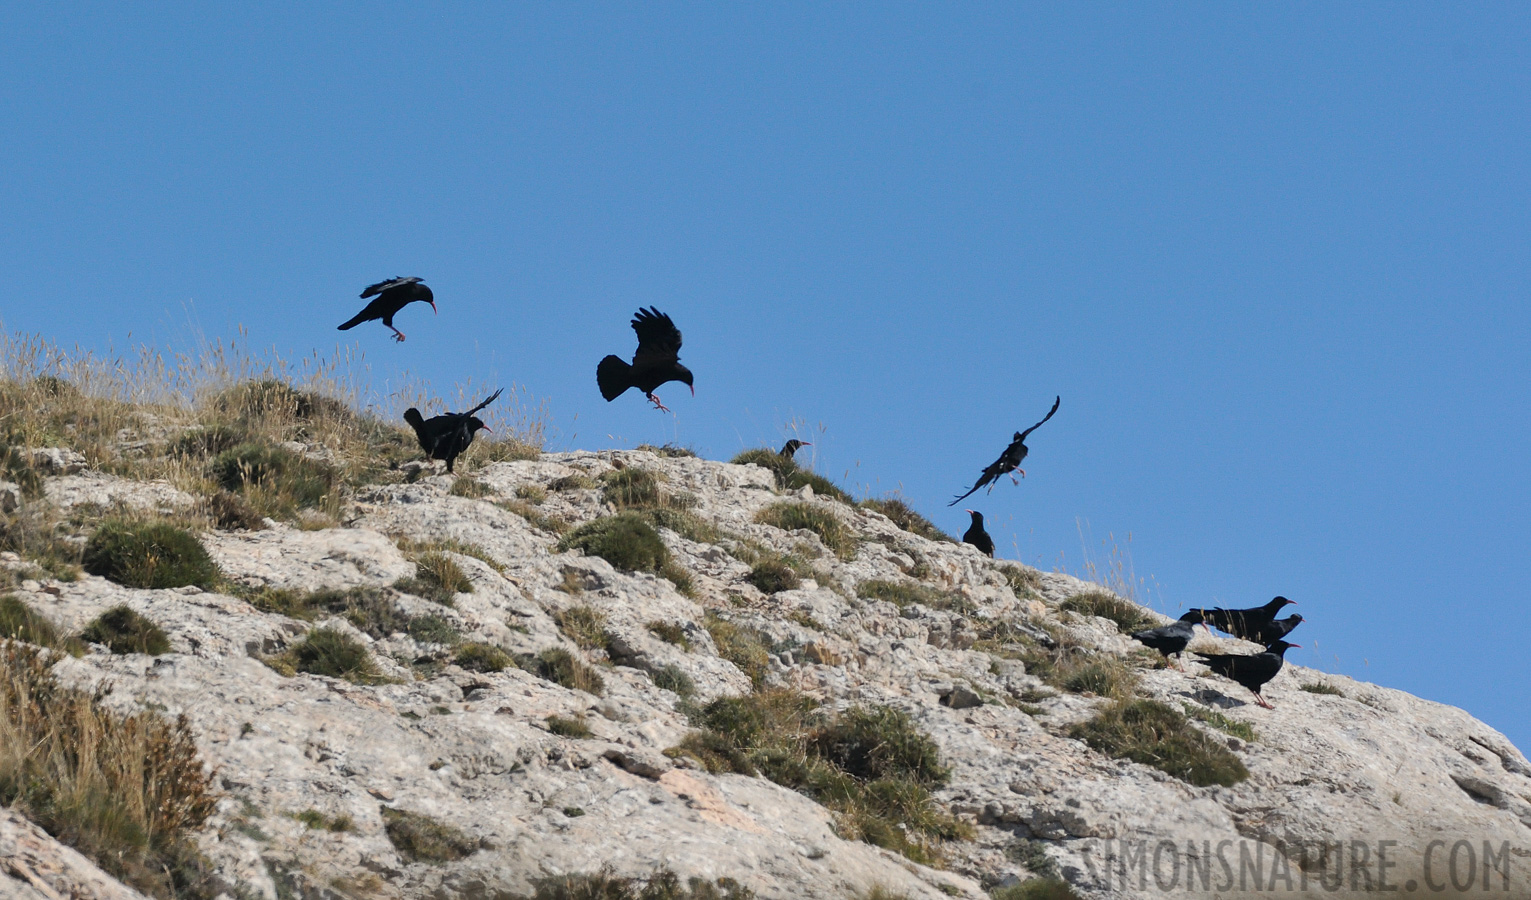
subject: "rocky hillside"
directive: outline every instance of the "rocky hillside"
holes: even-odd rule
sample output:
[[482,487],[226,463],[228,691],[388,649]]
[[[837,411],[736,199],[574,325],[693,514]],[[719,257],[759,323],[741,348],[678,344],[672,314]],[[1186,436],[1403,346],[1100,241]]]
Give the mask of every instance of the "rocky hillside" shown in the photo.
[[[184,721],[210,781],[210,808],[192,833],[205,877],[182,895],[275,898],[502,898],[632,896],[622,879],[674,872],[677,897],[850,898],[1239,896],[1246,892],[1325,896],[1403,886],[1488,889],[1484,896],[1531,896],[1531,764],[1501,735],[1461,710],[1290,664],[1266,690],[1274,711],[1190,661],[1178,672],[1124,636],[1130,627],[1169,620],[1072,577],[994,560],[942,537],[898,505],[852,505],[806,477],[650,450],[556,453],[494,463],[470,453],[456,478],[405,464],[385,483],[334,489],[328,518],[206,516],[207,501],[168,480],[108,474],[73,452],[54,448],[23,459],[37,483],[0,485],[12,532],[25,515],[52,523],[51,565],[29,544],[2,556],[13,598],[61,635],[46,657],[59,684],[91,690],[109,685],[103,706]],[[25,819],[32,806],[12,792],[15,808],[0,812],[0,896],[29,898],[142,896]],[[159,520],[191,529],[213,564],[176,587],[140,589],[105,534]],[[1195,647],[1254,653],[1254,646],[1199,636]],[[327,448],[299,442],[288,451],[322,463]],[[69,569],[71,550],[107,578]],[[605,877],[610,892],[576,892]]]

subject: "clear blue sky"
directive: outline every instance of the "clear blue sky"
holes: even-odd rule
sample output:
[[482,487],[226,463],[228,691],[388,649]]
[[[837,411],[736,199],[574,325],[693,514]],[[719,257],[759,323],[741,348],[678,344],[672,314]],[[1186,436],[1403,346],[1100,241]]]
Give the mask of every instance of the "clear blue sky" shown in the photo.
[[[896,488],[949,531],[966,525],[945,503],[1061,393],[1060,413],[1032,437],[1027,480],[975,497],[1005,555],[1078,572],[1084,520],[1094,556],[1112,532],[1164,610],[1292,597],[1306,617],[1293,658],[1469,708],[1528,749],[1528,492],[1531,6],[1504,4],[859,5],[267,4],[186,4],[0,6],[0,259],[11,285],[0,305],[4,327],[88,347],[170,341],[188,325],[296,354],[359,343],[380,381],[408,369],[444,386],[465,380],[521,383],[549,402],[561,449],[678,441],[714,458],[780,438],[793,415],[825,428],[814,449],[823,472],[880,493]],[[603,403],[592,376],[601,355],[632,352],[631,313],[654,303],[682,327],[698,395],[669,385],[670,418],[631,396]],[[406,309],[400,346],[376,323],[339,334],[362,285],[396,274],[425,276],[442,310]]]

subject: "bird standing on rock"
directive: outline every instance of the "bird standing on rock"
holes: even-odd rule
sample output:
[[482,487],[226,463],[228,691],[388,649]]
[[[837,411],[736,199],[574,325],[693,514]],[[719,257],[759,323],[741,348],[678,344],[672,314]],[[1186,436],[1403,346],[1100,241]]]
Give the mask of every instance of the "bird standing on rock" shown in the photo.
[[428,302],[438,314],[431,289],[423,284],[420,277],[396,277],[390,280],[368,286],[359,296],[363,299],[376,296],[363,310],[350,320],[339,326],[337,330],[347,330],[363,322],[381,318],[384,325],[394,332],[394,340],[401,342],[405,340],[405,335],[393,326],[393,317],[407,304],[417,301]]
[[799,448],[803,446],[811,446],[811,442],[803,441],[796,439],[788,439],[779,452],[779,456],[788,459],[792,459]]
[[1301,646],[1277,639],[1269,645],[1265,652],[1252,655],[1218,654],[1195,654],[1215,672],[1244,686],[1253,693],[1259,705],[1268,709],[1275,709],[1261,694],[1261,689],[1278,674],[1284,664],[1284,653],[1287,649]]
[[[1207,625],[1242,639],[1264,644],[1268,642],[1261,639],[1265,629],[1269,628],[1277,613],[1285,606],[1296,603],[1278,595],[1268,603],[1258,607],[1232,610],[1217,608],[1200,610]],[[1285,632],[1273,635],[1272,639],[1283,637],[1290,629]],[[1303,620],[1298,616],[1292,627]]]
[[660,313],[655,307],[637,311],[631,325],[638,337],[638,347],[630,365],[614,355],[608,355],[598,364],[597,382],[603,396],[609,403],[633,386],[639,388],[658,410],[669,411],[652,391],[668,381],[681,381],[689,386],[694,397],[693,374],[677,361],[683,337],[668,315]]
[[445,460],[447,473],[453,473],[455,459],[471,445],[477,430],[493,430],[474,414],[489,405],[503,392],[501,388],[477,406],[465,413],[448,413],[424,419],[418,409],[411,407],[404,412],[404,419],[414,430],[422,450],[432,459]]
[[[1059,396],[1046,416],[1039,422],[1022,432],[1016,432],[1011,443],[996,461],[984,469],[982,475],[969,491],[953,500],[948,506],[953,506],[986,485],[990,486],[988,491],[992,492],[992,486],[1001,475],[1019,471],[1021,476],[1025,476],[1024,470],[1019,468],[1029,451],[1024,443],[1025,439],[1030,433],[1050,419],[1057,411],[1061,402],[1061,396]],[[1012,481],[1019,484],[1012,473]]]
[[995,546],[993,541],[983,527],[983,514],[973,510],[964,510],[971,515],[971,524],[962,536],[962,541],[975,547],[981,552],[990,557],[994,556]]
[[[1184,614],[1179,620],[1168,625],[1132,633],[1131,638],[1161,653],[1168,662],[1173,655],[1183,652],[1194,635],[1194,626],[1204,623],[1202,611],[1193,609]],[[1184,671],[1177,660],[1175,666],[1177,670]]]

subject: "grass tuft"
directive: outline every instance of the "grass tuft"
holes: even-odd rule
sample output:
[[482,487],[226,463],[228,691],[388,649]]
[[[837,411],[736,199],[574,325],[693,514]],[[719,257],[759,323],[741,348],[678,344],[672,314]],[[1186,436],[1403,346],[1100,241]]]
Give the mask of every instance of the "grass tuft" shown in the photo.
[[630,511],[588,522],[561,539],[558,550],[581,549],[587,555],[603,557],[619,570],[658,573],[669,560],[669,553],[658,533],[642,514]]
[[753,565],[746,580],[766,594],[773,594],[797,588],[800,584],[800,578],[797,572],[783,559],[776,557],[762,558]]
[[107,610],[87,625],[80,634],[81,639],[90,643],[105,645],[114,654],[136,653],[157,656],[169,652],[171,648],[168,636],[158,625],[125,605],[118,605]]
[[383,684],[387,680],[379,673],[365,645],[341,631],[329,628],[318,628],[312,630],[299,642],[277,657],[266,660],[271,667],[285,674],[303,673],[339,678],[359,684]]
[[905,501],[892,495],[886,498],[863,500],[859,505],[883,514],[902,530],[933,541],[956,543],[955,539],[936,526],[929,520],[909,507]]
[[1082,740],[1097,751],[1149,765],[1196,786],[1232,786],[1250,775],[1242,762],[1226,746],[1193,727],[1183,713],[1158,701],[1139,699],[1118,702],[1106,708],[1093,719],[1070,728],[1069,736]]
[[604,649],[607,644],[606,626],[607,620],[605,614],[587,605],[580,605],[556,611],[554,617],[559,629],[577,645],[583,649]]
[[1188,703],[1182,703],[1183,709],[1189,717],[1208,724],[1225,733],[1248,742],[1257,741],[1257,734],[1252,726],[1247,723],[1235,720],[1219,712]]
[[550,648],[533,657],[518,661],[520,667],[539,677],[567,688],[599,696],[604,690],[604,680],[596,670],[575,657],[568,651],[561,648]]
[[1123,700],[1130,697],[1136,685],[1136,677],[1120,658],[1105,654],[1089,654],[1076,647],[1065,645],[1047,649],[1033,647],[1021,652],[1020,659],[1029,673],[1052,687],[1076,693],[1090,693],[1100,696]]
[[584,473],[576,473],[554,479],[549,483],[547,489],[554,492],[564,492],[578,490],[589,490],[597,487],[596,481]]
[[220,576],[220,572],[197,537],[184,529],[168,523],[122,519],[110,519],[102,523],[87,543],[83,556],[83,564],[86,571],[128,587],[154,589],[188,586],[211,588]]
[[603,486],[602,499],[619,510],[655,506],[662,502],[658,477],[652,471],[632,467],[605,472],[599,479]]
[[1342,690],[1327,684],[1319,682],[1312,682],[1301,685],[1299,689],[1306,692],[1322,695],[1330,695],[1343,697],[1347,696]]
[[546,718],[545,723],[550,733],[560,736],[576,739],[590,739],[595,735],[588,725],[583,716],[563,717],[552,715]]
[[811,486],[815,495],[847,503],[853,502],[851,496],[828,479],[801,466],[792,459],[781,456],[777,451],[765,448],[758,448],[741,452],[729,461],[733,464],[761,466],[772,472],[779,488],[790,491],[800,490],[804,486]]
[[647,630],[660,639],[668,643],[679,646],[684,650],[690,651],[691,643],[684,627],[680,624],[661,621],[653,621],[646,625]]
[[454,596],[459,593],[471,593],[474,589],[471,581],[453,559],[444,553],[435,550],[421,554],[416,560],[417,571],[415,577],[402,579],[394,584],[395,589],[450,607],[454,605]]
[[732,663],[750,678],[753,685],[758,688],[763,685],[770,666],[770,641],[767,635],[757,629],[732,623],[708,612],[703,623],[712,638],[720,657]]
[[380,810],[386,833],[390,841],[403,857],[412,862],[437,863],[453,862],[465,858],[480,849],[481,843],[455,827],[424,814],[383,806]]
[[725,877],[712,881],[694,877],[683,883],[675,873],[663,868],[644,879],[618,877],[607,867],[596,873],[556,876],[535,880],[533,896],[507,896],[502,900],[755,900],[756,895],[733,879]]
[[483,673],[496,673],[515,666],[515,662],[511,655],[501,648],[493,645],[477,642],[465,642],[457,647],[454,652],[453,662],[465,670]]
[[991,900],[1080,900],[1079,896],[1067,882],[1055,876],[1027,880],[1015,885],[997,889],[990,894]]
[[1131,633],[1151,626],[1153,621],[1138,605],[1105,592],[1093,591],[1068,597],[1061,605],[1061,610],[1073,612],[1088,616],[1095,616],[1105,618],[1115,623],[1121,633]]
[[259,513],[275,518],[293,518],[298,510],[322,507],[332,498],[337,479],[336,471],[326,464],[306,457],[287,448],[258,442],[247,442],[219,453],[210,464],[213,478],[224,490],[241,494]]
[[77,656],[81,655],[84,649],[77,640],[68,637],[62,632],[50,620],[38,613],[14,595],[0,596],[0,639],[22,641],[41,647],[62,650]]
[[817,534],[826,546],[840,558],[848,560],[855,556],[859,541],[854,531],[827,508],[812,503],[796,501],[786,501],[773,504],[759,511],[755,518],[756,522],[790,531],[805,529]]

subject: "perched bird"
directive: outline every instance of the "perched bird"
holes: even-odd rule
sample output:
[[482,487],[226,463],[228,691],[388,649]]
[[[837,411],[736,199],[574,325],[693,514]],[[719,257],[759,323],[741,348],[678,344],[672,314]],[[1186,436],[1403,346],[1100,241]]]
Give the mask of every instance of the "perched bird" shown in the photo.
[[[953,500],[949,505],[953,506],[987,484],[991,493],[993,484],[1002,475],[1018,471],[1024,477],[1025,471],[1019,468],[1029,451],[1024,443],[1025,439],[1030,433],[1050,419],[1057,411],[1061,402],[1061,396],[1059,396],[1046,416],[1039,422],[1022,432],[1016,432],[1011,443],[996,461],[984,469],[982,475],[969,491]],[[1019,484],[1012,473],[1012,481]]]
[[678,363],[678,353],[682,344],[682,335],[668,316],[652,308],[637,311],[631,325],[638,337],[638,347],[630,366],[615,355],[607,355],[597,366],[597,380],[601,393],[609,403],[631,387],[638,387],[658,410],[669,411],[652,391],[668,381],[680,381],[690,386],[694,397],[693,375],[690,370]]
[[803,441],[796,439],[789,439],[783,446],[779,452],[779,455],[787,459],[792,459],[796,451],[803,446],[811,446],[811,442]]
[[[1204,623],[1202,611],[1193,609],[1187,612],[1175,622],[1165,626],[1131,633],[1131,638],[1161,653],[1167,661],[1174,655],[1183,652],[1194,635],[1194,626]],[[1184,671],[1177,661],[1175,666],[1179,670]]]
[[424,419],[418,409],[411,407],[404,412],[404,419],[414,430],[422,450],[432,459],[445,460],[447,473],[453,473],[455,459],[471,445],[477,430],[493,431],[474,414],[489,405],[503,392],[501,388],[477,406],[465,413],[448,413]]
[[[1268,643],[1261,637],[1264,629],[1268,628],[1279,611],[1285,606],[1295,602],[1277,595],[1272,601],[1259,607],[1232,610],[1217,608],[1201,610],[1206,624],[1236,637],[1258,643]],[[1273,635],[1272,640],[1283,637],[1286,632]],[[1302,620],[1298,615],[1297,622]]]
[[1247,639],[1260,644],[1268,645],[1279,639],[1283,639],[1305,619],[1299,614],[1294,614],[1283,619],[1275,619],[1270,622],[1252,629]]
[[1284,663],[1284,652],[1289,648],[1301,646],[1278,639],[1270,644],[1264,652],[1252,655],[1194,653],[1215,672],[1236,682],[1251,690],[1259,704],[1268,709],[1275,708],[1261,695],[1261,688],[1278,674]]
[[992,558],[994,556],[995,546],[993,541],[983,527],[983,514],[973,510],[964,510],[971,515],[971,524],[962,536],[962,542],[975,546],[979,551]]
[[384,325],[394,332],[395,341],[405,341],[405,335],[393,326],[393,318],[403,307],[412,302],[421,301],[429,303],[438,314],[431,289],[423,284],[420,277],[395,277],[394,279],[370,285],[359,295],[363,299],[376,296],[363,310],[350,320],[339,326],[338,330],[347,330],[363,322],[381,318]]

